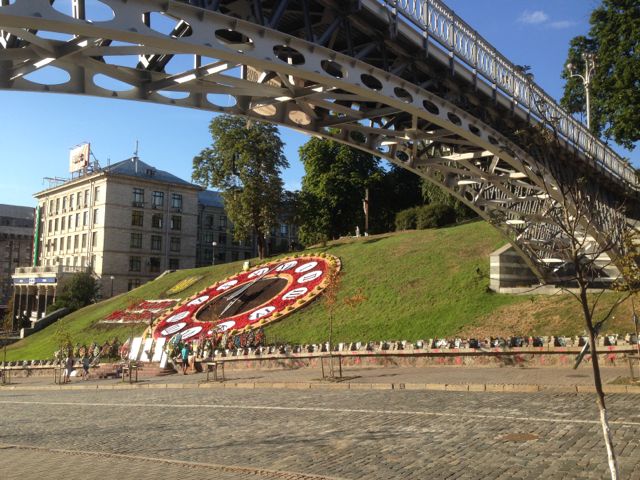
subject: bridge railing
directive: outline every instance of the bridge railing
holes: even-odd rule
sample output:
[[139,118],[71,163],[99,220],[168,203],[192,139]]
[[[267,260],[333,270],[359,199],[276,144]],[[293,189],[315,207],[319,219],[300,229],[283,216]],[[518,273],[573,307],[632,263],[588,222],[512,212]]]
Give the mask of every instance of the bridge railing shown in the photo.
[[416,27],[429,39],[434,39],[454,58],[460,59],[498,90],[507,94],[517,107],[540,120],[554,123],[559,134],[573,146],[595,161],[608,172],[626,183],[635,190],[640,190],[640,182],[633,168],[609,147],[595,136],[581,123],[557,104],[558,103],[518,67],[511,62],[458,16],[440,0],[377,0],[387,6],[393,14],[399,14]]

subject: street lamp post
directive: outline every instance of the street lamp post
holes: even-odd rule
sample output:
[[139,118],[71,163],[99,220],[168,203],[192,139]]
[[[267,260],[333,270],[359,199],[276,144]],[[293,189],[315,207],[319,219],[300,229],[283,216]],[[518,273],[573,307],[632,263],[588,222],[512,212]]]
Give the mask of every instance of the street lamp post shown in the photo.
[[114,280],[116,278],[112,275],[111,277],[110,275],[111,287],[111,292],[110,297],[113,297],[114,291]]
[[217,246],[217,242],[213,241],[215,242],[212,242],[212,266],[216,265],[215,264],[215,247]]
[[570,78],[577,77],[581,79],[585,89],[586,111],[586,117],[588,130],[591,127],[590,122],[591,115],[590,108],[590,85],[593,73],[594,73],[596,62],[595,54],[588,52],[582,53],[582,58],[585,63],[585,69],[584,74],[582,74],[575,72],[573,64],[569,63],[566,67],[569,74]]

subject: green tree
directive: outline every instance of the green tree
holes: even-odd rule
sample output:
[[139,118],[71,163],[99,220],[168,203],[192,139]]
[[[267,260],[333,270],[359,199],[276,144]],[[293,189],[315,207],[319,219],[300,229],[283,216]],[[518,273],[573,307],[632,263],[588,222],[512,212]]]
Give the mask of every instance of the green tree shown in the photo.
[[395,221],[397,213],[409,208],[422,205],[423,201],[421,190],[422,179],[414,173],[401,167],[392,164],[382,175],[381,180],[370,187],[370,210],[369,233],[381,233],[395,230]]
[[459,200],[439,186],[427,180],[422,180],[422,193],[425,203],[429,205],[444,205],[451,208],[455,213],[455,217],[454,222],[459,222],[467,219],[476,217],[477,215],[473,210],[466,206],[463,202]]
[[[635,142],[640,141],[640,49],[637,44],[640,37],[640,3],[636,0],[603,0],[600,6],[592,12],[590,20],[591,27],[588,36],[578,36],[571,40],[566,64],[572,64],[576,73],[584,74],[585,68],[582,53],[594,53],[596,57],[596,64],[590,87],[591,91],[591,131],[603,135],[632,150]],[[582,80],[577,77],[571,78],[568,71],[564,70],[561,76],[567,80],[561,104],[572,113],[585,113],[585,90]]]
[[259,257],[264,258],[266,254],[266,237],[272,227],[276,222],[283,195],[283,183],[281,177],[281,170],[289,166],[283,152],[284,143],[280,139],[277,129],[274,125],[261,122],[250,122],[237,116],[221,115],[212,120],[209,128],[213,141],[211,147],[205,148],[193,160],[193,180],[204,186],[211,186],[221,190],[227,213],[234,227],[234,236],[236,240],[243,240],[254,234],[257,240]]
[[300,195],[300,240],[307,244],[334,238],[354,232],[356,226],[364,227],[363,201],[366,189],[381,180],[382,172],[378,160],[372,155],[331,140],[312,138],[300,148],[300,158],[305,168]]
[[99,285],[95,278],[89,273],[83,272],[75,274],[63,284],[54,304],[50,305],[46,311],[51,312],[62,308],[67,308],[72,311],[76,310],[95,302],[100,289]]

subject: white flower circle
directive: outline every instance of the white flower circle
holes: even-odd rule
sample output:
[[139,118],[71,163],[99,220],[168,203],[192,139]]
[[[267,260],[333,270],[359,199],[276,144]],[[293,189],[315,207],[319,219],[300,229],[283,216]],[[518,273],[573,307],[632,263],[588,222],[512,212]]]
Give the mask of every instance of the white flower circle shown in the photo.
[[226,321],[216,325],[215,328],[219,331],[224,332],[230,329],[235,326],[236,322],[234,321]]
[[266,266],[255,271],[248,275],[248,278],[253,278],[265,275],[269,270]]
[[274,311],[276,310],[276,307],[272,306],[267,306],[262,308],[261,308],[253,312],[249,315],[249,321],[255,321],[261,318],[265,317],[269,315]]
[[297,273],[303,273],[308,271],[311,270],[317,266],[318,262],[314,261],[313,261],[302,265],[294,270]]
[[297,265],[297,261],[290,261],[279,265],[276,269],[276,271],[280,272],[291,269],[292,268]]
[[309,291],[306,287],[300,287],[290,291],[283,296],[283,300],[292,300],[304,295]]
[[319,270],[317,270],[305,274],[298,279],[298,283],[303,284],[301,283],[306,283],[314,280],[321,276],[323,272]]
[[198,334],[204,328],[201,326],[196,326],[188,329],[182,332],[182,340],[185,340],[194,336]]
[[181,322],[172,325],[168,327],[161,331],[161,335],[166,336],[176,333],[184,328],[187,324],[186,322]]
[[224,283],[218,287],[217,288],[216,290],[219,291],[223,291],[227,290],[238,283],[238,282],[239,281],[234,279]]
[[176,322],[184,319],[190,315],[190,311],[185,311],[178,313],[168,318],[165,322],[168,323],[174,323]]
[[196,299],[195,299],[187,304],[187,306],[191,306],[200,305],[205,302],[209,299],[209,296],[207,295],[203,295]]

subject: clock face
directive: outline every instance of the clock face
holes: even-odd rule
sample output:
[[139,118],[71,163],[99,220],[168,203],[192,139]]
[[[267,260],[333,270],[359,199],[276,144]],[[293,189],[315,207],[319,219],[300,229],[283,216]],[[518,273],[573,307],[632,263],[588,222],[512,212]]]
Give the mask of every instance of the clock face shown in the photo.
[[159,320],[154,331],[154,338],[169,338],[179,334],[183,340],[192,340],[216,336],[227,331],[232,333],[242,330],[260,327],[273,321],[277,320],[303,306],[320,294],[327,284],[331,273],[340,269],[339,258],[328,255],[307,255],[294,258],[287,258],[261,265],[223,280],[205,289],[184,301]]

